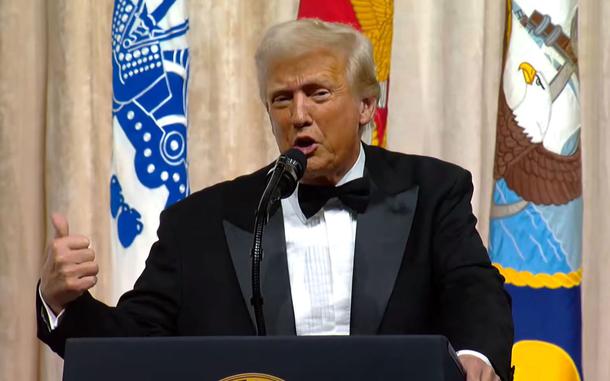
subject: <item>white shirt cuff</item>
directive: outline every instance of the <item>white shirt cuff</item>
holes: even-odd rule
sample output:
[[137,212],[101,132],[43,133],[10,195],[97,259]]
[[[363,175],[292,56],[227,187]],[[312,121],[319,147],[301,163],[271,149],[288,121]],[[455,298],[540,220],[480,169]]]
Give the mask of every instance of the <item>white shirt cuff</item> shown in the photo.
[[476,357],[480,359],[486,363],[489,366],[493,368],[492,364],[486,356],[479,352],[471,350],[460,350],[456,352],[457,356],[466,355],[471,355]]
[[65,311],[65,309],[64,309],[56,316],[55,314],[45,301],[42,295],[40,287],[38,289],[39,296],[45,309],[47,315],[48,321],[47,320],[49,330],[51,331],[55,329],[59,324],[59,322]]

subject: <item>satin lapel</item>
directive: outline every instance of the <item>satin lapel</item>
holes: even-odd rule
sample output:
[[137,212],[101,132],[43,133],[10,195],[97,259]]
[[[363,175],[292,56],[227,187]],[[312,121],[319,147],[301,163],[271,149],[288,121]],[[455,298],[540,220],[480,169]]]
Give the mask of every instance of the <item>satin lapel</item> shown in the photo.
[[293,305],[292,301],[287,259],[286,242],[282,209],[278,208],[269,221],[265,229],[263,240],[264,256],[261,265],[261,279],[264,302],[263,306],[267,328],[268,335],[296,335]]
[[405,248],[411,228],[418,196],[418,187],[416,186],[394,195],[387,195],[371,181],[371,197],[369,205],[364,213],[358,215],[354,257],[353,283],[352,287],[351,334],[376,334],[383,316],[390,296],[393,290],[398,272],[405,252]]
[[253,237],[252,233],[241,228],[226,220],[223,220],[223,225],[232,261],[241,290],[243,298],[251,318],[253,326],[255,326],[255,320],[253,310],[250,302],[251,294],[251,266],[250,253]]
[[[265,228],[263,240],[263,249],[264,253],[261,265],[261,286],[263,297],[263,307],[268,335],[295,335],[295,325],[287,261],[284,230],[282,209],[278,207]],[[253,237],[252,233],[241,228],[224,219],[223,224],[232,260],[245,303],[249,312],[251,320],[255,324],[253,309],[250,302],[251,296],[251,261],[250,254]]]

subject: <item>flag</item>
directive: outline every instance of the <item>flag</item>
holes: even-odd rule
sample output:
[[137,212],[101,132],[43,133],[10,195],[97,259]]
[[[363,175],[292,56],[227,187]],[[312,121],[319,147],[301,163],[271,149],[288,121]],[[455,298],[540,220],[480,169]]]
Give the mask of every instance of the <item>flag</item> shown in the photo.
[[512,297],[515,328],[515,341],[512,352],[516,381],[568,381],[582,379],[581,347],[581,282],[582,204],[579,83],[577,64],[577,0],[538,1],[534,0],[508,0],[503,73],[498,110],[493,199],[491,213],[489,250],[492,261],[506,279],[506,288]]
[[152,244],[156,239],[159,215],[163,209],[188,195],[189,191],[186,156],[187,150],[187,123],[186,102],[189,67],[189,52],[186,41],[186,34],[189,27],[184,0],[115,0],[112,25],[113,131],[113,148],[112,171],[110,182],[110,209],[112,260],[114,279],[112,293],[115,300],[125,291],[131,288],[144,267],[144,263]]
[[387,142],[387,135],[386,131],[388,110],[389,80],[393,26],[393,0],[336,0],[332,1],[322,0],[301,0],[299,4],[298,18],[315,18],[330,22],[337,22],[351,25],[369,38],[372,42],[376,67],[376,75],[381,87],[381,91],[371,133],[371,144],[385,147]]

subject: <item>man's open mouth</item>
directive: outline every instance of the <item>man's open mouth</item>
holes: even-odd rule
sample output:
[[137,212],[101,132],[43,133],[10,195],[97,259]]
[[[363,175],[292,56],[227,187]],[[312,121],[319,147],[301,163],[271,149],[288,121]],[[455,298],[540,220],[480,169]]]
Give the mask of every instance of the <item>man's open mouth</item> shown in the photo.
[[312,154],[317,148],[318,145],[315,140],[309,137],[300,137],[296,139],[294,144],[294,148],[299,149],[303,154],[308,155]]

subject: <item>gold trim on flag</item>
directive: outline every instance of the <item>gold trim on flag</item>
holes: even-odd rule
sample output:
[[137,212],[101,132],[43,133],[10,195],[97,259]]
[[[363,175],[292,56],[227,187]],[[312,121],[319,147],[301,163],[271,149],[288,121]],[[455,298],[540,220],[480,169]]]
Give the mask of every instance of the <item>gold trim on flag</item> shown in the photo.
[[546,274],[542,273],[534,274],[528,271],[520,271],[510,268],[504,267],[498,263],[492,263],[494,265],[505,279],[507,284],[509,284],[520,287],[545,288],[553,289],[562,288],[571,288],[580,285],[582,280],[582,270],[580,267],[578,270],[568,273],[564,273]]

